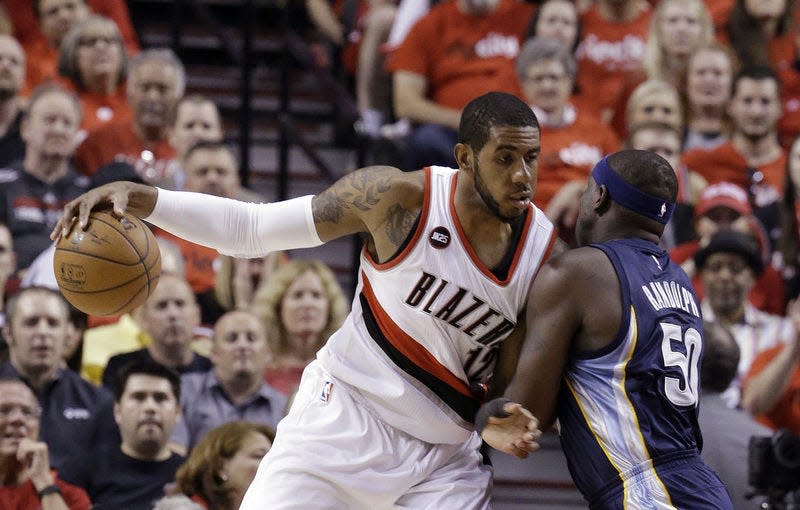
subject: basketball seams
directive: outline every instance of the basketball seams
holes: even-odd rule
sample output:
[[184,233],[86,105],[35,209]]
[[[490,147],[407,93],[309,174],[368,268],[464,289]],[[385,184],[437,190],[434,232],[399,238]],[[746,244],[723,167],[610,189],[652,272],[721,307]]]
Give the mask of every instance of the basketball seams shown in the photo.
[[141,260],[136,262],[130,263],[122,262],[118,260],[109,258],[103,256],[90,253],[75,249],[59,247],[56,247],[56,251],[75,254],[84,257],[88,257],[93,258],[107,262],[113,263],[127,268],[136,266],[143,263]]
[[[150,244],[149,235],[144,234],[147,252],[144,255],[139,251],[137,246],[131,241],[130,237],[124,230],[120,230],[119,225],[121,228],[121,222],[118,218],[116,224],[107,221],[101,217],[95,216],[91,219],[105,224],[121,234],[123,239],[129,244],[135,253],[139,256],[139,261],[136,263],[142,263],[149,253],[150,249],[149,242]],[[147,228],[142,221],[135,217],[131,216],[128,220],[139,224],[140,227]],[[133,218],[134,222],[130,218]]]

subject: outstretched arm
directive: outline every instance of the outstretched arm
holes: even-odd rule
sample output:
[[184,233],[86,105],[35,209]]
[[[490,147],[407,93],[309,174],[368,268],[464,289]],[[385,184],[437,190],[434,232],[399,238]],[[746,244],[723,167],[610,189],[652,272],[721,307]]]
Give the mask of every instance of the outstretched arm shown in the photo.
[[347,175],[316,197],[305,197],[269,204],[252,204],[196,193],[167,191],[126,182],[112,183],[90,191],[65,206],[64,212],[52,234],[53,238],[66,234],[76,221],[84,229],[91,210],[110,206],[118,216],[128,213],[140,217],[185,239],[214,248],[225,254],[247,257],[260,256],[272,251],[315,246],[337,237],[365,231],[382,240],[381,227],[388,221],[397,222],[399,217],[416,214],[422,197],[423,177],[414,173],[404,173],[392,167],[368,167]]

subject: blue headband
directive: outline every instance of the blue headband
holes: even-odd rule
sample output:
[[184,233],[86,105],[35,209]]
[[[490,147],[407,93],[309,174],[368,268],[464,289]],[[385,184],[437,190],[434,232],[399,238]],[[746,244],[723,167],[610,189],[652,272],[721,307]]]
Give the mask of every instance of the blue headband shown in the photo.
[[674,203],[651,195],[640,190],[622,179],[609,165],[605,156],[594,167],[591,174],[598,185],[606,185],[611,199],[624,207],[644,216],[663,224],[668,223],[675,207]]

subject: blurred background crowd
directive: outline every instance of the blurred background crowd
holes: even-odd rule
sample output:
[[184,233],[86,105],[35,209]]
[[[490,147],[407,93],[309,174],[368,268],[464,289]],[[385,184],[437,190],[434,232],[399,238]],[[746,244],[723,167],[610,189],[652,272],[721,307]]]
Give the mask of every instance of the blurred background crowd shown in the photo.
[[800,11],[791,0],[293,0],[278,1],[159,0],[2,0],[0,12],[0,266],[2,345],[0,375],[0,510],[52,497],[69,508],[236,508],[290,403],[304,367],[346,316],[354,287],[358,240],[336,242],[317,250],[238,260],[157,230],[164,274],[144,306],[121,317],[90,317],[65,303],[55,285],[49,234],[64,204],[88,189],[119,179],[257,202],[318,192],[338,177],[364,164],[389,164],[410,172],[429,165],[456,166],[453,155],[461,109],[473,98],[496,89],[527,100],[539,120],[542,138],[535,203],[554,221],[563,240],[572,245],[578,202],[593,164],[623,147],[657,152],[671,163],[681,184],[678,204],[662,243],[693,279],[707,324],[706,358],[701,368],[701,422],[707,439],[704,454],[730,487],[737,508],[756,508],[747,500],[747,439],[781,429],[800,435],[800,57]]

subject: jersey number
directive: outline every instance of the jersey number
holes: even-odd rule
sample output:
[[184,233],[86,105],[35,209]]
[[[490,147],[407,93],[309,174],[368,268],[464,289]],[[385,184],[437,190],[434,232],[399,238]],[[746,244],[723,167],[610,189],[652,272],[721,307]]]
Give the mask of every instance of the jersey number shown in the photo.
[[[662,353],[665,367],[677,366],[683,375],[683,380],[673,377],[665,377],[664,388],[667,398],[676,406],[695,406],[698,399],[698,364],[702,342],[699,332],[691,327],[683,334],[681,327],[674,324],[660,323],[663,335],[662,346]],[[673,350],[673,341],[683,344],[685,352]]]

